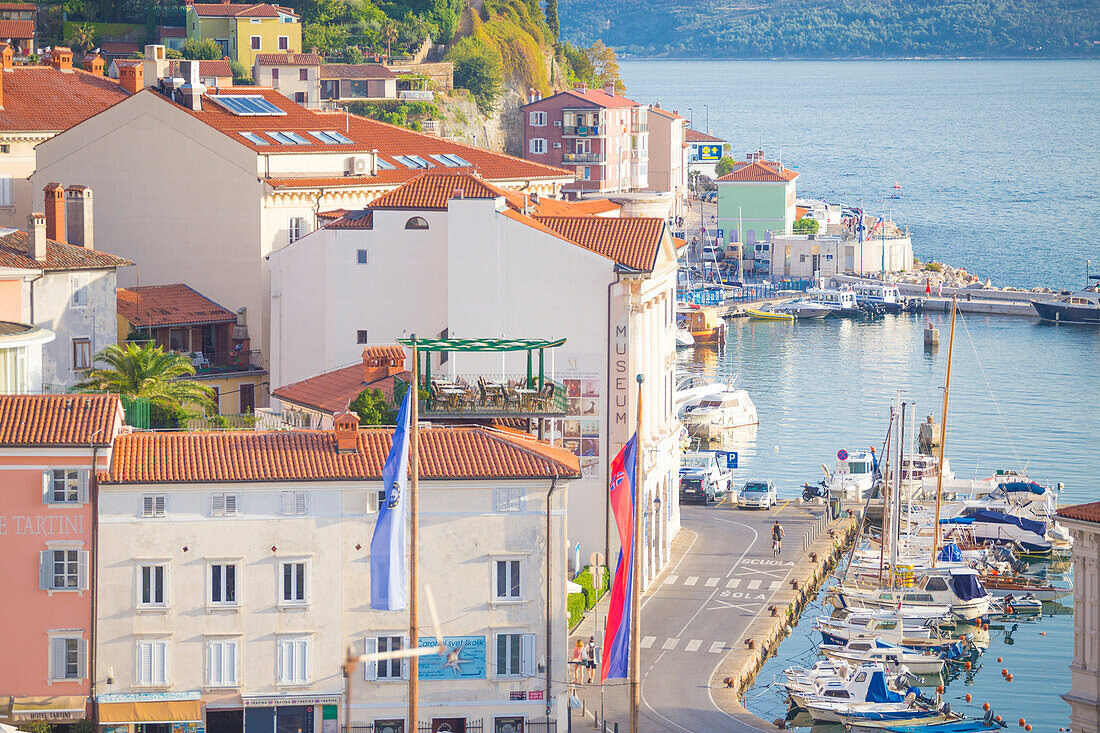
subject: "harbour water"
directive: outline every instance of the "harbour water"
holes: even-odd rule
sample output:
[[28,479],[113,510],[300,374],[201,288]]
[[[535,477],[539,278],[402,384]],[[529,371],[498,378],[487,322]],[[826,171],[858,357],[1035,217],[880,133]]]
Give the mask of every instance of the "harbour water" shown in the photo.
[[697,129],[710,129],[730,142],[735,158],[760,147],[798,168],[798,194],[865,207],[872,214],[883,212],[913,229],[915,255],[964,267],[997,285],[1081,287],[1087,258],[1100,262],[1090,223],[1100,219],[1100,178],[1096,142],[1100,134],[1100,65],[1093,61],[832,61],[626,60],[620,65],[628,96],[691,116]]
[[[689,349],[679,353],[680,371],[700,371],[726,378],[736,376],[735,384],[748,390],[758,409],[760,426],[732,438],[729,447],[740,452],[737,482],[757,477],[774,479],[782,499],[795,499],[802,483],[818,481],[823,463],[832,468],[838,449],[880,448],[885,432],[890,402],[902,388],[918,420],[931,413],[940,418],[950,315],[930,314],[926,317],[890,316],[875,322],[830,319],[789,323],[733,319],[725,350]],[[1024,318],[960,315],[957,323],[946,449],[956,476],[985,477],[998,468],[1025,469],[1034,480],[1066,483],[1059,500],[1062,505],[1096,500],[1100,464],[1093,437],[1100,432],[1100,412],[1092,399],[1100,390],[1095,365],[1100,357],[1100,331],[1094,328],[1044,325]],[[1037,731],[1054,731],[1068,723],[1068,706],[1057,695],[1068,690],[1073,621],[1067,613],[1022,626],[1006,639],[1003,631],[992,630],[992,645],[969,680],[950,683],[947,693],[953,706],[977,712],[984,700],[1013,720],[1034,717]],[[778,716],[779,698],[762,689],[785,666],[807,662],[810,611],[758,678],[758,687],[746,695],[746,706],[769,721]],[[933,353],[923,349],[922,328],[929,319],[941,329],[941,346]],[[1002,665],[1014,671],[1014,683],[1005,683],[1000,675]],[[960,702],[969,691],[978,706]]]

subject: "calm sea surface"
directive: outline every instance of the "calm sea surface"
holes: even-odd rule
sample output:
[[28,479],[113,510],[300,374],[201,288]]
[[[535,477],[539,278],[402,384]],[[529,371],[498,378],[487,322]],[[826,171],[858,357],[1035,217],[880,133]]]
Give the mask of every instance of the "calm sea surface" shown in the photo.
[[937,259],[992,279],[995,285],[1080,287],[1088,257],[1100,270],[1100,248],[1093,230],[1100,213],[1100,63],[1092,61],[627,61],[620,65],[629,96],[692,116],[695,127],[728,139],[735,158],[759,147],[798,167],[798,193],[886,213],[915,233],[914,252],[924,260]]
[[[680,352],[680,370],[737,377],[736,385],[748,390],[759,412],[759,427],[728,442],[741,453],[737,482],[756,476],[774,479],[782,498],[796,498],[801,483],[820,479],[822,462],[832,468],[838,450],[882,446],[890,402],[901,388],[919,420],[929,414],[940,415],[950,317],[935,313],[927,317],[941,328],[942,344],[936,353],[923,350],[923,317],[889,316],[878,322],[835,320],[789,324],[738,319],[730,322],[731,335],[723,352],[693,348]],[[948,421],[947,454],[958,477],[984,477],[998,468],[1024,468],[1036,480],[1065,483],[1061,505],[1100,499],[1100,464],[1095,436],[1100,434],[1100,380],[1094,368],[1100,358],[1100,329],[1044,325],[1026,319],[980,316],[960,317],[957,325]],[[949,684],[947,698],[954,708],[978,713],[984,700],[1010,719],[1033,718],[1038,731],[1055,731],[1068,723],[1068,706],[1056,695],[1068,691],[1073,619],[1065,612],[1008,632],[995,629],[981,668]],[[786,709],[766,685],[787,665],[813,663],[809,626],[812,610],[758,677],[758,686],[745,697],[748,707],[770,721]],[[1003,665],[1013,671],[1014,683],[1004,683],[999,672]],[[961,699],[969,691],[977,703],[967,706]]]

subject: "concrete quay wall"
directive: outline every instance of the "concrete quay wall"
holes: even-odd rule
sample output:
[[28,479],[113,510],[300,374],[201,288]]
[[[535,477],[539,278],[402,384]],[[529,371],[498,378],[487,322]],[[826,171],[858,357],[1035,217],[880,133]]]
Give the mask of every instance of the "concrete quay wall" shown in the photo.
[[791,633],[792,626],[800,617],[806,606],[815,596],[844,552],[852,545],[858,525],[858,519],[845,516],[828,524],[825,530],[807,546],[789,573],[785,588],[776,592],[771,600],[777,615],[762,615],[753,620],[741,638],[735,640],[735,646],[716,669],[711,681],[712,698],[718,707],[744,724],[763,730],[775,730],[775,725],[750,713],[742,704],[742,694],[752,683],[765,662],[778,648],[783,639]]

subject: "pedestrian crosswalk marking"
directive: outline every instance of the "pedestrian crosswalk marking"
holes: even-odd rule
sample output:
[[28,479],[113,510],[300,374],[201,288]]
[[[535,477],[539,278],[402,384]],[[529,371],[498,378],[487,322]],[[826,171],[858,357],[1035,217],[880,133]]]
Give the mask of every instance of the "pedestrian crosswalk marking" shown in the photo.
[[708,653],[718,653],[724,651],[726,645],[722,642],[716,641],[712,643]]
[[698,650],[702,643],[702,640],[690,640],[685,647],[685,652],[694,652]]
[[734,589],[738,587],[741,582],[741,578],[736,578],[729,580],[726,587],[729,589]]
[[679,638],[668,638],[662,646],[662,650],[673,650],[677,645],[679,641]]
[[719,578],[711,577],[706,580],[705,585],[708,587],[713,587],[717,585]]
[[694,586],[698,582],[699,578],[695,576],[690,576],[684,581],[684,585],[689,586]]
[[761,588],[761,580],[750,580],[747,586],[747,590],[753,590]]
[[783,583],[780,581],[774,581],[769,584],[769,590],[778,590]]
[[670,575],[666,578],[665,583],[668,584],[673,584],[678,580],[678,576],[676,575]]
[[656,637],[652,636],[644,636],[639,645],[640,648],[647,649],[651,647],[656,640]]

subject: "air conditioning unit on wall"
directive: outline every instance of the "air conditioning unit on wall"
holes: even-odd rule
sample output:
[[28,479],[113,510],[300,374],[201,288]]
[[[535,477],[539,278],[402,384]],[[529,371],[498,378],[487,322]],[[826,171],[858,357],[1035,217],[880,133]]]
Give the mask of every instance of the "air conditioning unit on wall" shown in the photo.
[[350,175],[363,175],[370,173],[370,160],[365,157],[352,157],[347,160],[346,172]]

